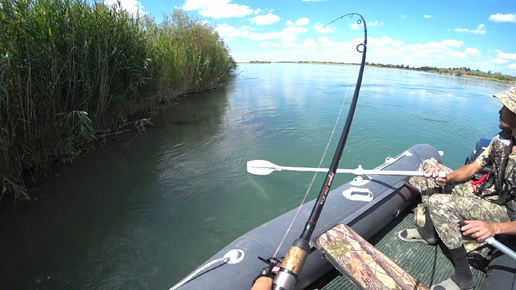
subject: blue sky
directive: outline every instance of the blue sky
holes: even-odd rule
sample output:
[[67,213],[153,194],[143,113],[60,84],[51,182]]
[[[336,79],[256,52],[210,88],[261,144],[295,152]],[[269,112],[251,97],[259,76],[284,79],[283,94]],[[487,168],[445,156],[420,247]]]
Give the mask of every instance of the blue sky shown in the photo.
[[[121,0],[124,9],[150,14],[160,23],[163,14],[171,14],[175,8],[185,10],[190,15],[213,26],[225,41],[234,59],[240,63],[255,60],[286,61],[309,61],[360,62],[361,56],[355,52],[355,46],[362,41],[363,28],[355,23],[358,18],[340,20],[325,28],[324,26],[336,18],[351,12],[360,13],[366,20],[368,35],[367,61],[371,63],[440,67],[466,67],[483,71],[499,72],[516,76],[516,0],[435,0],[431,1],[401,0],[380,1],[310,0],[187,0],[180,1],[164,0]],[[106,0],[107,5],[116,0]]]

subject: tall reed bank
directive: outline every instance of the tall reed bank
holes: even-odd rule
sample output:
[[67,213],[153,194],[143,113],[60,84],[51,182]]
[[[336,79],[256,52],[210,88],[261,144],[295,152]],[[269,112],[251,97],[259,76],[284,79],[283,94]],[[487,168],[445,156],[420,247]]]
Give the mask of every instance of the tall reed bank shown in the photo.
[[72,160],[91,147],[94,141],[121,130],[130,125],[142,126],[145,119],[137,122],[130,122],[132,116],[138,115],[147,116],[163,103],[169,102],[179,95],[201,91],[222,86],[237,67],[226,46],[212,27],[193,18],[178,9],[158,24],[150,15],[132,15],[117,5],[110,7],[98,2],[75,0],[26,0],[22,1],[0,0],[0,199],[13,194],[15,200],[29,197],[26,186],[29,181],[46,172],[53,162]]

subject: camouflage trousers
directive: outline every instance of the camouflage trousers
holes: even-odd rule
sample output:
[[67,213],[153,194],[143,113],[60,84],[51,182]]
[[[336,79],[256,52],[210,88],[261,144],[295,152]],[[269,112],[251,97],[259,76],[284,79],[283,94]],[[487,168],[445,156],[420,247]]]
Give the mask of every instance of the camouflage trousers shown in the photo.
[[[465,220],[482,220],[488,222],[506,222],[510,221],[507,212],[506,207],[492,203],[475,195],[471,182],[455,183],[452,182],[444,184],[436,182],[434,178],[416,177],[411,177],[409,183],[420,191],[422,199],[428,210],[436,231],[441,239],[448,249],[455,249],[464,244],[468,252],[483,245],[483,243],[476,242],[473,238],[463,236],[460,228],[464,223]],[[436,160],[430,159],[422,162],[419,169],[422,171],[432,167],[437,167],[449,173],[451,169],[439,163]]]

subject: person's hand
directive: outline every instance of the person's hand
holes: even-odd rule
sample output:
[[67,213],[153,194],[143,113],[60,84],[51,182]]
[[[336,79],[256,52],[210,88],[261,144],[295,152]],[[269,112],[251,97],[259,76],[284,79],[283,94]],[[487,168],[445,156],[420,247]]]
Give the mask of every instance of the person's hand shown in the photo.
[[256,280],[251,289],[252,290],[268,290],[272,289],[273,283],[273,279],[269,277],[263,276],[261,277],[260,277]]
[[431,177],[436,178],[434,179],[438,182],[445,183],[447,182],[447,179],[445,178],[439,177],[439,172],[443,171],[439,168],[437,167],[431,167],[433,168],[429,168],[424,172],[427,174]]
[[280,269],[281,263],[283,262],[283,258],[272,257],[266,260],[260,257],[257,257],[262,261],[268,265],[268,266],[262,269],[257,277],[254,281],[251,290],[267,290],[272,289],[273,283],[273,279]]
[[486,221],[474,220],[467,220],[465,221],[466,225],[461,228],[461,229],[465,235],[471,235],[471,237],[475,238],[478,242],[482,242],[486,239],[495,235],[495,229],[492,223],[484,222]]

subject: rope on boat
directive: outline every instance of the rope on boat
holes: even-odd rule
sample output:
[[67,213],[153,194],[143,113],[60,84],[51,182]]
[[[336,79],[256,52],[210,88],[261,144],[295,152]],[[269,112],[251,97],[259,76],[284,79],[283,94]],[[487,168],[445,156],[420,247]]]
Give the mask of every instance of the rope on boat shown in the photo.
[[195,271],[193,272],[178,283],[171,288],[169,289],[171,290],[175,290],[192,280],[200,273],[211,267],[215,264],[221,264],[216,267],[222,266],[222,265],[230,261],[230,257],[224,257],[212,261],[206,264]]

